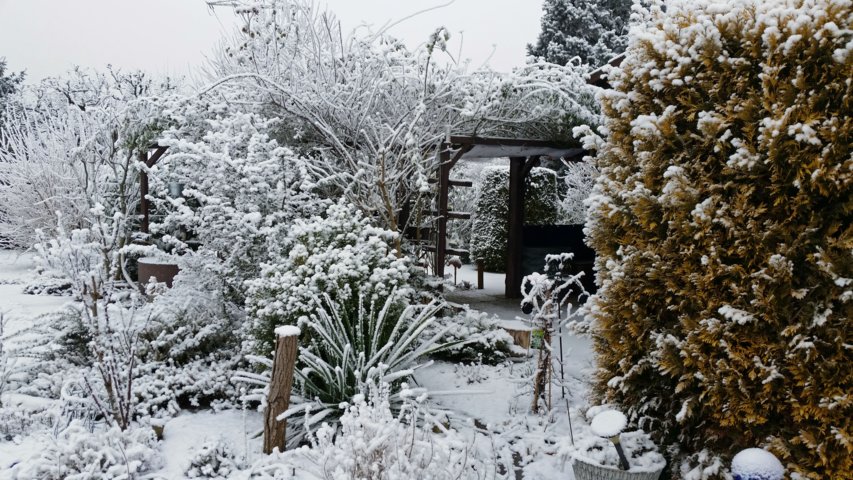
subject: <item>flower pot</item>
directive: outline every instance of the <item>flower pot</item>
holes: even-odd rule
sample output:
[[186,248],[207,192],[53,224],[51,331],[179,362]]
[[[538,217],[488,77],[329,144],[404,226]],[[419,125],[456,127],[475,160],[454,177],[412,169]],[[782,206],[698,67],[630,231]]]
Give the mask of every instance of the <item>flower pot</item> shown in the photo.
[[655,471],[625,471],[612,467],[588,463],[576,457],[572,464],[575,480],[656,480],[660,477],[663,467]]
[[150,282],[152,278],[159,282],[164,282],[167,286],[171,288],[174,277],[178,274],[179,268],[177,264],[170,260],[148,257],[138,258],[138,279],[141,284],[146,284]]

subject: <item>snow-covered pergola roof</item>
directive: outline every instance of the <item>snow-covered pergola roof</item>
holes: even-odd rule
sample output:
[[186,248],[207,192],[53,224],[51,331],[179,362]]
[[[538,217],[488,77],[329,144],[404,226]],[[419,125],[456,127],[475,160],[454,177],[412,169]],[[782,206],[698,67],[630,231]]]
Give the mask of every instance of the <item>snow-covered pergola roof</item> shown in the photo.
[[459,159],[473,160],[480,159],[489,159],[507,157],[525,157],[525,158],[546,156],[554,158],[562,158],[571,161],[582,157],[585,150],[576,146],[542,140],[501,138],[493,137],[456,136],[451,136],[448,143],[454,149],[460,149],[462,153]]
[[587,83],[606,89],[611,88],[605,71],[605,67],[619,67],[625,58],[625,52],[610,59],[606,64],[599,67],[590,73],[587,80]]

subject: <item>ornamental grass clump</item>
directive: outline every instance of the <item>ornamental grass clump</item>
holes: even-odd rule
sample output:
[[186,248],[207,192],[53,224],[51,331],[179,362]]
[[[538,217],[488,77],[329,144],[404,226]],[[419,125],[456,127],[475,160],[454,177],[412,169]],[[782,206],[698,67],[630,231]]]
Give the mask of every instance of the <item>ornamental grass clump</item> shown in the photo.
[[853,396],[853,330],[849,327],[853,312],[853,118],[853,2],[846,0],[745,0],[727,3],[699,0],[637,10],[644,25],[635,29],[625,59],[609,80],[615,89],[602,96],[607,138],[595,161],[601,172],[590,202],[588,239],[596,251],[599,291],[590,304],[598,362],[597,391],[602,400],[619,406],[635,424],[650,432],[669,455],[673,479],[726,478],[730,456],[746,447],[763,446],[778,456],[791,474],[810,479],[853,478]]
[[[393,291],[383,302],[377,303],[364,294],[359,296],[354,303],[338,304],[329,294],[316,301],[319,308],[301,323],[304,343],[300,347],[290,408],[280,416],[279,420],[288,419],[288,446],[295,446],[307,440],[322,423],[337,425],[346,410],[346,404],[372,384],[387,384],[391,390],[389,400],[395,412],[403,402],[405,394],[418,395],[426,393],[423,389],[404,387],[417,369],[427,364],[429,355],[475,340],[467,339],[447,340],[448,332],[453,326],[436,327],[435,315],[446,306],[437,300],[425,305],[405,305],[399,292]],[[266,395],[263,390],[269,384],[269,371],[262,373],[241,372],[234,379],[260,386],[246,400],[259,400],[261,409],[265,408]],[[270,367],[272,363],[270,359],[251,357],[256,361]]]

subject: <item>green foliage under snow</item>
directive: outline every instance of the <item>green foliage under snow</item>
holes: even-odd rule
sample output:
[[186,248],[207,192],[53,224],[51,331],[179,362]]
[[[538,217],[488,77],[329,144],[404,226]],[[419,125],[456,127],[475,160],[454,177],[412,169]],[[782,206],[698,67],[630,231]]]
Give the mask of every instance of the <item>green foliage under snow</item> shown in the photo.
[[849,0],[742,0],[726,6],[712,0],[668,2],[666,11],[656,7],[644,13],[649,23],[628,48],[626,59],[611,79],[615,89],[603,98],[607,139],[596,160],[601,172],[593,194],[587,226],[596,255],[599,291],[590,304],[599,369],[597,388],[604,401],[617,404],[668,452],[674,479],[729,478],[725,468],[734,453],[746,447],[766,447],[781,459],[792,478],[827,479],[853,478],[853,348],[853,155],[853,3]]
[[[478,195],[471,239],[471,259],[483,258],[486,271],[503,272],[506,264],[509,211],[509,167],[496,166],[483,169]],[[525,185],[525,194],[524,217],[525,224],[540,225],[554,224],[558,216],[557,178],[555,172],[542,168],[533,168],[526,178]]]

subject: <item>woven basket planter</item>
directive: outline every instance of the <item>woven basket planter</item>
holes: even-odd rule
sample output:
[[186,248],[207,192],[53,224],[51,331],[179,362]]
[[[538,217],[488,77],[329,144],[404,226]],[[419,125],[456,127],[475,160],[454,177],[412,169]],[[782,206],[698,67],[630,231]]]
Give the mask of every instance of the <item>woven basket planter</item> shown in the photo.
[[587,463],[575,458],[572,464],[575,480],[658,480],[663,469],[650,472],[638,472],[624,471],[616,468]]

